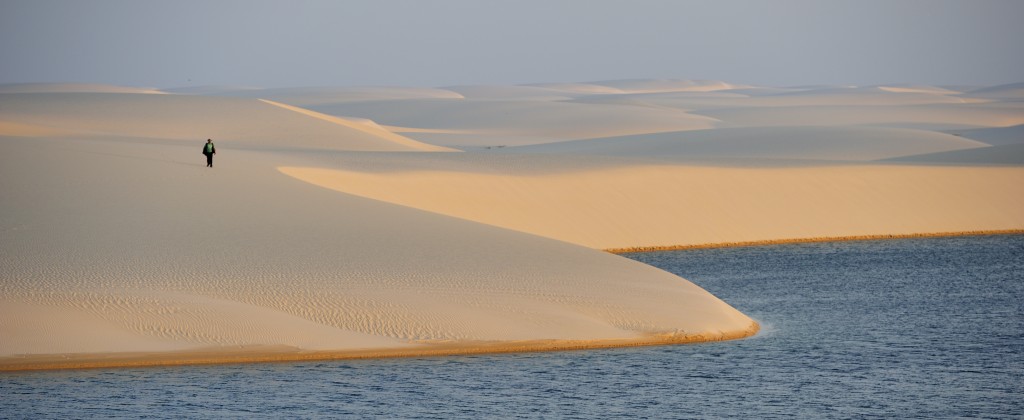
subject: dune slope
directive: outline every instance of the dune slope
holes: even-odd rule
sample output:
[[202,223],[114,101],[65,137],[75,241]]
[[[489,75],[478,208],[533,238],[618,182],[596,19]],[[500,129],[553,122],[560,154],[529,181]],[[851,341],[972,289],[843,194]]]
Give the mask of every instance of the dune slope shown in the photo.
[[[686,280],[630,260],[575,245],[334,192],[289,178],[274,168],[282,160],[301,165],[303,156],[241,150],[218,159],[215,169],[204,168],[189,145],[118,141],[0,137],[0,190],[5,198],[0,205],[0,278],[4,279],[0,293],[0,366],[61,366],[62,355],[82,353],[156,353],[277,346],[291,349],[284,358],[316,351],[362,351],[409,348],[424,353],[441,344],[463,351],[472,348],[494,350],[515,341],[524,350],[533,342],[556,348],[561,341],[576,347],[613,343],[663,342],[736,337],[753,333],[755,322]],[[26,355],[56,355],[44,363]]]
[[869,164],[865,165],[766,167],[731,167],[643,164],[624,164],[619,167],[539,174],[527,172],[477,173],[458,171],[418,171],[378,173],[309,167],[283,167],[284,173],[335,190],[602,249],[637,248],[780,240],[785,239],[1019,229],[1024,225],[1024,196],[1008,193],[1024,182],[1024,167],[942,167]]

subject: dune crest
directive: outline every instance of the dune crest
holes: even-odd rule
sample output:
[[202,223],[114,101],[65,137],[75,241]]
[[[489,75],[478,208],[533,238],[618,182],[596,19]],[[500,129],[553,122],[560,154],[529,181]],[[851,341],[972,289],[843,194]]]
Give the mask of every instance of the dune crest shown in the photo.
[[315,118],[333,123],[349,128],[359,130],[380,138],[391,141],[414,150],[425,151],[457,151],[453,149],[422,143],[394,133],[384,128],[370,120],[363,120],[359,121],[332,116],[305,109],[264,99],[258,99],[262,102]]

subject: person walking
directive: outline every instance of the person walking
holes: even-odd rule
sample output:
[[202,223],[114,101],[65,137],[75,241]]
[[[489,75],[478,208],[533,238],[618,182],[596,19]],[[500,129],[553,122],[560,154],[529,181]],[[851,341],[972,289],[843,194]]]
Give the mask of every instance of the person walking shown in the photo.
[[215,146],[212,141],[212,139],[208,139],[206,144],[204,144],[203,150],[203,154],[206,155],[207,161],[207,167],[213,167],[213,156],[216,152]]

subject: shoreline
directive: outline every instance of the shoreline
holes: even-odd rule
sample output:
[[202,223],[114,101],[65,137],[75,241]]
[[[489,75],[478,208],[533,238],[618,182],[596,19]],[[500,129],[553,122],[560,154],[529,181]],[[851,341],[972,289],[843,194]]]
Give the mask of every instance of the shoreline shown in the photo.
[[[706,334],[653,333],[637,338],[597,340],[536,340],[518,341],[420,342],[404,348],[364,349],[337,351],[310,351],[288,346],[251,345],[228,349],[214,348],[166,352],[87,353],[74,354],[23,355],[0,357],[0,372],[14,372],[80,369],[160,367],[194,365],[212,365],[258,363],[277,363],[314,361],[383,359],[567,351],[689,344],[735,340],[755,336],[761,328],[755,320],[745,330]],[[928,238],[1024,234],[1024,229],[994,230],[802,238],[686,245],[616,248],[603,250],[614,254],[679,250],[725,248],[787,244],[919,238]]]
[[110,368],[130,368],[257,363],[274,363],[315,361],[384,359],[545,352],[586,350],[690,344],[735,340],[755,336],[760,329],[760,324],[754,321],[744,330],[711,334],[707,333],[690,335],[673,333],[651,334],[637,338],[598,340],[550,340],[463,342],[422,343],[418,346],[393,349],[365,349],[341,351],[305,351],[294,347],[278,346],[251,346],[228,350],[219,348],[165,352],[95,353],[12,356],[0,358],[0,372],[13,372]]
[[790,244],[832,242],[866,241],[873,240],[896,239],[931,238],[974,236],[1009,235],[1024,234],[1024,229],[1005,229],[999,230],[962,231],[946,232],[899,234],[856,235],[852,236],[820,237],[798,238],[766,240],[697,244],[614,248],[603,249],[603,251],[614,254],[703,249],[728,248]]

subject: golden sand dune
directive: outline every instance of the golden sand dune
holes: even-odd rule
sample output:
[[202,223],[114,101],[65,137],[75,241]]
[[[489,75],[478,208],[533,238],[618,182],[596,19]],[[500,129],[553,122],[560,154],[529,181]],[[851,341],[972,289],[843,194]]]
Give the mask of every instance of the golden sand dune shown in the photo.
[[473,173],[449,171],[418,171],[387,173],[366,173],[335,169],[284,167],[281,171],[297,178],[343,192],[602,249],[619,249],[767,241],[784,239],[1020,229],[1024,223],[1024,195],[1008,193],[1024,183],[1024,168],[962,168],[919,166],[868,165],[769,167],[725,167],[674,165],[639,165],[614,168],[553,173]]
[[[1013,87],[958,93],[918,86],[848,90],[827,87],[765,88],[682,81],[621,81],[520,87],[454,87],[450,89],[207,89],[200,95],[97,92],[79,87],[41,86],[0,94],[0,369],[10,369],[450,354],[656,344],[737,338],[756,333],[757,323],[689,281],[600,249],[665,247],[800,239],[1024,230],[1021,153],[1012,130],[1024,117]],[[789,95],[832,101],[826,106],[774,106],[750,101]],[[204,167],[198,148],[207,137],[218,142],[214,169]],[[467,153],[424,153],[455,144],[465,146]],[[551,143],[514,149],[494,146]]]

